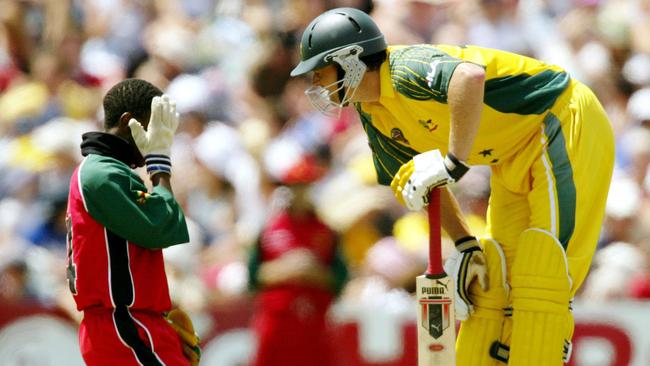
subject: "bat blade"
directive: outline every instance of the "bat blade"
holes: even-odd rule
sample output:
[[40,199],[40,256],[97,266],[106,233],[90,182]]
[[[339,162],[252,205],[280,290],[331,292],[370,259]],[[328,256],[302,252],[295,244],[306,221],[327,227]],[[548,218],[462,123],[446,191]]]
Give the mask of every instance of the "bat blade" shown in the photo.
[[433,189],[430,195],[428,208],[429,228],[429,264],[426,273],[416,278],[416,294],[417,302],[418,366],[452,366],[456,365],[455,348],[456,337],[454,305],[454,281],[445,273],[442,265],[441,244],[440,197],[439,189]]
[[440,277],[429,275],[420,275],[416,279],[418,307],[417,320],[418,346],[418,366],[455,366],[455,319],[453,302],[454,282],[445,273]]

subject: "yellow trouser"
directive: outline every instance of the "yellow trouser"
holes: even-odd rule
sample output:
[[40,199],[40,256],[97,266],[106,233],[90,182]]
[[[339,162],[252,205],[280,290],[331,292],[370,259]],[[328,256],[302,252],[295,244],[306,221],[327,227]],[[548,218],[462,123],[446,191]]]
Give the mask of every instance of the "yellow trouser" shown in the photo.
[[[513,306],[513,318],[503,316],[500,342],[511,346],[510,363],[519,366],[562,365],[561,359],[548,359],[542,344],[560,344],[572,336],[573,324],[567,299],[571,299],[585,279],[597,244],[613,167],[614,145],[612,130],[604,110],[592,92],[586,86],[574,81],[546,116],[538,134],[516,156],[493,167],[487,233],[501,245],[506,261],[506,278],[512,288],[506,301]],[[478,342],[458,340],[458,352],[480,352],[482,361],[470,364],[482,365],[495,364],[485,356],[486,350],[469,350]],[[549,304],[556,304],[556,298],[566,303],[566,314],[557,314],[557,309],[547,311]],[[569,285],[557,278],[562,271],[563,262],[568,266]],[[548,256],[553,268],[534,262],[538,255]],[[518,344],[525,345],[530,355],[523,356],[516,350]],[[543,324],[570,324],[550,331]],[[483,338],[479,325],[471,333]],[[540,344],[538,348],[530,348],[527,344]],[[538,276],[541,281],[527,281]],[[519,247],[522,254],[520,259],[517,255]],[[537,230],[526,234],[528,228]],[[475,285],[472,291],[481,291]],[[530,337],[539,337],[536,343]],[[511,323],[520,321],[519,326]]]

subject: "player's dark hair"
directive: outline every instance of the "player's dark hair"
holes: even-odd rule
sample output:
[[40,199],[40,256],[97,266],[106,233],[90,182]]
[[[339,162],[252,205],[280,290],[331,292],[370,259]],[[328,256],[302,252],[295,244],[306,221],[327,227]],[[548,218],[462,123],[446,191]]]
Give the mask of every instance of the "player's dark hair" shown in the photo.
[[104,119],[104,128],[108,129],[116,126],[122,114],[129,111],[135,119],[142,121],[150,112],[152,98],[164,94],[161,90],[147,81],[139,79],[125,79],[112,87],[107,93],[103,99]]
[[367,67],[369,71],[374,71],[379,69],[381,65],[387,58],[387,54],[385,50],[366,56],[360,57],[360,59]]

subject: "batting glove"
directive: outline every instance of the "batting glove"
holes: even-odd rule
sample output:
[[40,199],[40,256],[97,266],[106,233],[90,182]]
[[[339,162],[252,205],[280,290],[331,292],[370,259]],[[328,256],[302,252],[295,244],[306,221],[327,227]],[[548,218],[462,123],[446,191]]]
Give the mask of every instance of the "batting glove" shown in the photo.
[[444,160],[439,150],[432,150],[427,152],[416,155],[409,161],[401,166],[391,182],[391,187],[395,196],[399,202],[405,205],[409,210],[418,211],[428,204],[429,193],[431,189],[439,187],[458,181],[469,169],[467,165],[455,158],[452,154],[447,154]]
[[456,284],[455,308],[456,318],[460,320],[467,320],[474,311],[472,302],[469,296],[469,288],[472,282],[476,278],[482,290],[486,292],[489,288],[487,263],[484,255],[475,237],[466,237],[456,241],[456,251],[445,261],[444,268],[445,272],[453,278]]
[[197,334],[195,333],[193,325],[187,313],[180,309],[172,309],[166,316],[167,321],[178,335],[182,343],[182,347],[184,355],[190,362],[191,366],[195,366],[199,364],[201,353],[199,344],[200,340]]
[[138,148],[145,159],[147,170],[150,176],[162,172],[171,174],[171,162],[170,157],[174,134],[179,124],[179,115],[176,111],[176,106],[174,102],[170,100],[168,96],[164,95],[161,97],[153,97],[151,105],[151,116],[146,131],[138,120],[132,118],[129,122],[129,126],[134,140]]

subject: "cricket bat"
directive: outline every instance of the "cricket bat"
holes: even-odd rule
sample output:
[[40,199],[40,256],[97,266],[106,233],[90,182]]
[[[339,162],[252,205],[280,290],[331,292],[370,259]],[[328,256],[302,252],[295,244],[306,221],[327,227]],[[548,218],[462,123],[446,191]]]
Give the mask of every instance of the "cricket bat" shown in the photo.
[[454,307],[453,303],[454,289],[454,282],[444,271],[442,263],[441,244],[440,197],[440,189],[433,189],[430,194],[428,209],[429,231],[429,262],[426,272],[416,278],[418,308],[417,323],[418,345],[418,366],[452,366],[456,365],[455,356],[455,346],[456,336]]

